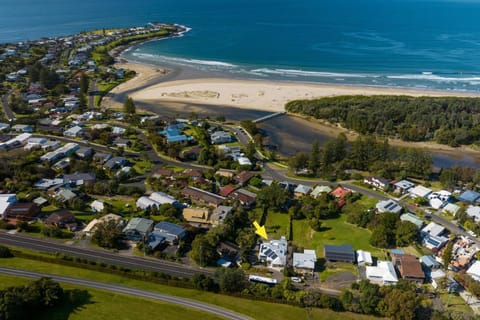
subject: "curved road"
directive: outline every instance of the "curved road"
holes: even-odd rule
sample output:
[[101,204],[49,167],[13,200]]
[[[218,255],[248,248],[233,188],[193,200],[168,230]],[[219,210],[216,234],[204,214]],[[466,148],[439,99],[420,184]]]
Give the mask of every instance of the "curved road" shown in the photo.
[[0,273],[8,275],[32,278],[48,277],[59,282],[83,286],[123,294],[166,302],[209,313],[228,319],[237,320],[252,320],[252,318],[222,308],[197,301],[179,297],[158,293],[112,284],[77,278],[33,272],[15,269],[0,267]]
[[143,270],[147,270],[161,272],[176,276],[189,278],[196,274],[201,273],[212,276],[215,273],[207,269],[202,269],[181,264],[152,258],[148,258],[136,256],[123,255],[102,249],[87,249],[81,248],[71,245],[67,245],[54,240],[49,240],[37,237],[30,236],[23,234],[13,234],[0,232],[0,243],[5,245],[14,246],[42,252],[55,253],[62,253],[70,256],[77,257],[94,261],[100,261],[108,264],[112,264],[129,268]]

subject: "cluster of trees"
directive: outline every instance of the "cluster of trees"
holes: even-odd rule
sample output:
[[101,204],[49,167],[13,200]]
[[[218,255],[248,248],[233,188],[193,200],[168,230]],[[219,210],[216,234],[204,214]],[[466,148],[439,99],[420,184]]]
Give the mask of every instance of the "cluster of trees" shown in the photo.
[[360,227],[369,228],[372,232],[370,242],[373,246],[382,248],[403,247],[413,244],[418,240],[419,232],[417,228],[413,223],[406,221],[401,221],[396,213],[388,213],[376,214],[371,208],[364,211],[358,210],[359,211],[354,210],[347,215],[347,221]]
[[228,216],[222,224],[215,227],[205,234],[197,234],[191,245],[190,256],[195,263],[202,266],[216,265],[216,262],[220,257],[217,251],[217,247],[221,241],[229,241],[238,244],[241,249],[240,254],[242,257],[246,258],[249,250],[254,246],[256,237],[252,227],[252,221],[240,206],[232,215]]
[[36,62],[36,63],[28,68],[29,78],[31,83],[39,82],[45,88],[51,90],[55,88],[56,86],[61,84],[60,78],[54,70],[44,67],[40,62]]
[[40,314],[61,304],[65,293],[61,286],[56,282],[48,278],[42,278],[26,285],[15,287],[9,287],[0,291],[0,319],[8,320],[13,319],[17,320],[22,319],[34,319]]
[[443,168],[440,175],[439,179],[443,187],[447,189],[453,189],[457,187],[465,187],[470,190],[480,183],[480,171],[474,168],[465,166],[454,166],[450,168]]
[[291,170],[298,173],[306,171],[313,176],[318,176],[331,179],[340,178],[344,178],[346,169],[365,170],[378,173],[377,175],[392,179],[396,177],[402,177],[409,176],[421,178],[426,178],[431,174],[432,160],[430,153],[423,149],[409,148],[391,147],[386,139],[382,141],[377,140],[374,136],[360,136],[355,140],[350,143],[350,148],[347,148],[347,141],[344,134],[340,134],[336,139],[326,142],[323,148],[319,148],[318,142],[314,141],[310,153],[300,152],[289,158],[289,166]]
[[82,73],[80,78],[79,93],[79,102],[80,108],[85,108],[87,105],[87,99],[89,92],[89,80],[88,76],[84,73]]
[[298,100],[287,103],[286,107],[287,111],[326,120],[332,123],[339,123],[346,128],[354,130],[362,134],[374,134],[399,137],[406,141],[423,141],[434,140],[439,143],[454,146],[475,143],[480,139],[480,98],[444,97],[419,97],[397,96],[376,96],[346,96],[330,97],[312,100]]
[[101,247],[109,249],[121,249],[125,247],[124,236],[122,231],[123,229],[121,225],[115,220],[111,220],[96,224],[95,231],[92,236],[92,242],[96,244]]
[[288,212],[291,219],[309,219],[310,223],[310,227],[314,230],[319,231],[322,225],[322,220],[336,218],[340,213],[341,209],[336,198],[330,194],[326,193],[322,193],[316,198],[309,196],[303,197],[301,201],[294,201],[289,208]]
[[421,319],[427,318],[422,315],[421,300],[420,296],[415,291],[415,285],[405,280],[401,279],[396,286],[383,286],[381,287],[366,280],[363,280],[358,283],[352,284],[350,289],[343,291],[340,297],[340,300],[344,309],[352,312],[385,317],[396,320]]

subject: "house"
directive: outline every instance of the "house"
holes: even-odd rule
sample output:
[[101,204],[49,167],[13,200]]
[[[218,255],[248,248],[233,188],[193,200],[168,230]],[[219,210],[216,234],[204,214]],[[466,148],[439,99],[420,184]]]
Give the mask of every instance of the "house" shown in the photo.
[[95,231],[96,230],[98,225],[102,223],[107,223],[110,221],[115,221],[117,225],[122,225],[123,223],[123,219],[121,216],[111,213],[98,218],[99,219],[96,218],[89,222],[86,227],[81,232],[88,236],[92,236]]
[[159,204],[159,203],[153,200],[148,197],[144,196],[143,196],[136,200],[136,206],[137,208],[142,210],[146,210],[146,209],[154,206],[158,208]]
[[400,216],[400,220],[403,221],[407,221],[412,223],[418,228],[416,229],[420,229],[422,228],[424,223],[420,218],[415,215],[411,213],[405,213]]
[[334,261],[353,263],[355,262],[355,253],[351,245],[350,244],[334,245],[330,245],[326,244],[325,246],[324,244],[324,255],[326,260],[330,262],[336,262]]
[[316,186],[310,194],[313,198],[317,198],[320,195],[324,193],[329,193],[333,190],[328,186],[327,186],[320,185]]
[[182,130],[184,126],[180,124],[174,124],[176,125],[171,125],[167,127],[163,131],[159,131],[159,134],[163,135],[165,137],[168,144],[173,143],[177,143],[185,145],[190,141],[194,140],[193,139],[192,137],[188,137],[184,134],[181,133],[181,129]]
[[42,197],[38,197],[34,199],[33,202],[34,203],[39,207],[41,207],[48,203],[48,200]]
[[111,156],[113,155],[104,153],[96,152],[93,157],[93,160],[98,163],[104,164],[105,163],[113,157]]
[[9,206],[17,202],[17,199],[16,194],[0,194],[0,217],[4,217],[5,212]]
[[42,161],[53,162],[66,157],[74,152],[79,149],[79,145],[76,143],[66,143],[65,145],[57,149],[47,153],[40,157],[41,162]]
[[221,188],[219,192],[221,196],[227,197],[228,196],[234,191],[236,190],[236,187],[231,185],[227,185],[227,186]]
[[182,190],[181,193],[184,197],[200,203],[202,203],[210,206],[215,207],[219,206],[222,202],[226,200],[226,198],[197,188],[195,187],[188,186]]
[[341,186],[336,187],[331,193],[334,197],[341,199],[343,199],[351,193],[351,190],[345,188]]
[[252,163],[249,158],[245,157],[241,157],[243,156],[237,158],[237,162],[238,162],[240,166],[250,166],[248,167],[252,166]]
[[309,186],[307,186],[300,184],[294,189],[294,196],[298,198],[300,198],[309,194],[312,190],[313,189]]
[[373,262],[372,257],[370,252],[362,250],[358,250],[356,251],[357,257],[357,264],[360,266],[368,265],[372,265]]
[[217,248],[217,252],[221,257],[221,259],[217,261],[217,265],[223,266],[226,267],[230,267],[234,263],[238,264],[241,258],[239,254],[241,248],[233,243],[232,243],[228,241],[222,241],[218,244]]
[[11,130],[13,131],[27,133],[31,133],[35,130],[34,129],[31,125],[21,124],[17,124],[13,126],[12,126]]
[[225,219],[227,217],[233,212],[233,208],[234,207],[221,205],[214,209],[210,218],[211,223],[214,225],[218,225],[222,223]]
[[114,126],[112,129],[112,133],[115,135],[120,135],[120,136],[124,134],[126,130],[126,129],[120,127]]
[[469,205],[465,212],[468,216],[474,219],[474,221],[478,223],[480,220],[480,206],[475,206]]
[[128,164],[128,160],[127,159],[123,157],[116,156],[111,158],[106,162],[104,163],[103,168],[105,169],[112,170],[114,169],[123,167]]
[[80,147],[76,152],[75,150],[75,155],[82,159],[91,157],[93,155],[93,151],[92,148],[86,147]]
[[203,174],[200,170],[194,169],[188,169],[184,171],[182,175],[184,175],[188,177],[193,179],[194,180],[201,178],[202,178]]
[[203,147],[199,146],[195,146],[187,150],[184,150],[181,154],[182,158],[188,160],[197,160],[200,154],[203,149]]
[[256,194],[245,189],[238,189],[232,193],[232,197],[240,202],[243,206],[247,208],[252,206],[256,201],[257,194],[256,196]]
[[317,261],[315,250],[307,250],[305,249],[303,253],[296,253],[298,252],[293,253],[293,264],[294,272],[299,273],[305,275],[313,275],[315,270],[315,266]]
[[118,147],[124,148],[124,149],[128,148],[132,145],[130,141],[130,140],[118,137],[113,141],[113,145],[114,145]]
[[8,150],[22,146],[24,146],[32,135],[29,133],[23,133],[19,135],[10,139],[10,140],[0,143],[0,150]]
[[366,266],[366,278],[372,282],[381,285],[394,285],[398,282],[398,278],[393,265],[390,261],[378,261],[376,266]]
[[429,271],[438,269],[442,266],[441,265],[433,256],[429,255],[425,255],[421,257],[420,258],[420,262],[424,268],[425,270]]
[[64,180],[59,178],[55,178],[57,179],[41,179],[34,183],[34,187],[36,188],[43,189],[47,189],[54,188],[60,186],[64,184]]
[[79,126],[75,126],[70,128],[69,129],[64,131],[63,134],[66,137],[79,137],[83,135],[84,131],[85,130],[81,127]]
[[210,135],[211,143],[213,144],[228,143],[232,141],[231,135],[224,131],[216,131]]
[[234,177],[234,181],[238,184],[244,186],[249,182],[251,178],[252,178],[257,174],[247,171],[243,171],[239,173]]
[[34,203],[14,203],[7,208],[4,213],[4,217],[8,219],[16,219],[22,221],[30,221],[37,217],[40,211],[39,207]]
[[408,192],[409,190],[415,186],[415,184],[407,180],[402,180],[395,183],[394,184],[395,188],[395,192],[403,194]]
[[63,203],[64,203],[77,197],[77,194],[71,190],[67,188],[62,187],[60,188],[54,192],[53,198]]
[[390,199],[390,200],[379,201],[376,205],[376,208],[379,213],[383,213],[388,212],[396,213],[398,214],[402,212],[403,208],[396,202]]
[[409,188],[410,197],[415,198],[421,198],[426,199],[432,192],[432,190],[428,188],[419,185],[410,189]]
[[70,159],[68,158],[64,159],[62,159],[59,161],[55,163],[51,166],[52,169],[58,172],[59,172],[69,167],[70,165]]
[[170,204],[174,206],[178,206],[178,201],[173,197],[163,192],[154,192],[148,197],[152,200],[158,203],[158,207],[159,206],[163,204]]
[[399,254],[401,255],[392,254],[392,262],[399,272],[400,276],[404,279],[414,282],[420,285],[425,281],[425,275],[423,271],[420,263],[415,256],[408,254]]
[[218,169],[214,174],[222,177],[233,178],[235,174],[233,170],[222,169]]
[[445,206],[442,210],[443,213],[445,213],[453,215],[453,217],[456,217],[459,212],[460,212],[461,208],[461,207],[457,205],[452,203],[449,203],[445,205]]
[[165,178],[169,178],[173,176],[174,172],[172,169],[165,168],[161,168],[152,176],[155,178],[159,178],[163,177]]
[[46,144],[48,140],[45,138],[29,138],[27,141],[27,143],[24,147],[25,150],[34,150],[39,149],[44,145]]
[[432,250],[439,250],[447,241],[448,243],[448,238],[444,236],[445,228],[433,222],[432,222],[422,229],[420,233],[422,240],[423,245]]
[[186,221],[190,223],[201,224],[211,224],[210,218],[211,212],[209,208],[184,208],[182,213],[183,217]]
[[452,194],[451,192],[444,190],[439,190],[441,191],[433,192],[428,195],[429,203],[432,208],[437,209],[441,208],[449,202],[451,198]]
[[65,174],[63,177],[63,182],[66,184],[72,184],[76,186],[83,185],[91,186],[95,183],[96,179],[95,174],[91,173],[82,173],[76,172],[73,174]]
[[471,265],[466,272],[469,275],[475,280],[478,281],[480,281],[480,261],[477,261]]
[[283,235],[280,240],[272,240],[268,242],[264,242],[260,244],[259,254],[258,255],[258,259],[263,262],[266,262],[269,267],[284,267],[286,263],[287,251],[288,244],[286,239]]
[[132,218],[127,225],[123,230],[123,232],[128,240],[133,241],[141,241],[145,239],[148,234],[152,231],[154,223],[152,220],[143,218]]
[[164,221],[161,222],[157,224],[156,224],[154,228],[153,233],[157,234],[165,238],[165,241],[172,245],[177,244],[179,240],[181,240],[185,237],[187,230],[183,227],[176,224],[171,223]]
[[95,200],[90,204],[90,208],[91,208],[93,212],[103,212],[105,209],[105,205],[104,201],[100,200]]
[[467,190],[461,194],[458,198],[459,201],[470,203],[478,202],[479,198],[480,198],[480,194],[474,191],[470,190]]
[[10,125],[6,123],[0,123],[0,132],[5,132],[10,130]]
[[44,225],[55,226],[61,228],[67,228],[70,230],[75,230],[77,225],[76,224],[75,216],[68,210],[64,209],[63,210],[57,211],[49,215],[44,222],[46,224]]
[[371,176],[364,179],[364,183],[365,183],[377,189],[384,190],[388,188],[391,185],[389,181],[385,179],[378,177]]

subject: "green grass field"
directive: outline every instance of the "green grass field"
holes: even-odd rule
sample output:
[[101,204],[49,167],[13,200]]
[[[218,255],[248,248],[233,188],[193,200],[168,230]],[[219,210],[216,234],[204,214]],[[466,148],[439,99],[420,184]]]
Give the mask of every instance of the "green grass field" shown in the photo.
[[[0,260],[1,266],[62,275],[86,278],[99,281],[114,283],[136,288],[174,295],[201,301],[216,305],[250,316],[255,319],[269,320],[296,319],[346,319],[369,319],[369,317],[350,313],[338,313],[324,309],[307,309],[286,305],[263,302],[188,289],[177,288],[124,278],[116,275],[37,261],[17,257]],[[71,319],[149,319],[153,316],[143,318],[150,308],[144,304],[154,304],[149,300],[136,299],[139,303],[129,303],[135,299],[106,293],[102,296],[94,295],[97,291],[89,289],[94,297],[92,300],[98,302],[90,307],[90,305],[85,306],[85,311],[80,310],[78,315],[72,315]],[[211,319],[195,314],[186,314],[183,308],[172,308],[170,313],[177,316],[172,318],[167,317],[169,310],[165,311],[165,317],[163,311],[163,304],[158,304],[157,318],[166,319],[177,319],[181,316],[184,320],[193,319]],[[15,280],[4,281],[0,277],[0,285],[11,283]],[[95,312],[103,316],[96,318]],[[66,319],[60,317],[51,319]],[[117,314],[117,310],[122,311]],[[91,318],[89,312],[92,312]]]
[[[89,320],[118,319],[146,319],[159,318],[169,320],[174,320],[179,318],[179,313],[186,319],[205,319],[210,320],[224,319],[204,312],[154,300],[139,298],[104,291],[65,284],[61,284],[64,289],[87,289],[90,295],[88,302],[73,309],[69,304],[49,311],[48,314],[39,315],[37,319],[60,320],[65,319],[74,320],[91,319]],[[29,282],[31,280],[25,278],[0,275],[0,288],[4,288],[10,286],[18,286]]]

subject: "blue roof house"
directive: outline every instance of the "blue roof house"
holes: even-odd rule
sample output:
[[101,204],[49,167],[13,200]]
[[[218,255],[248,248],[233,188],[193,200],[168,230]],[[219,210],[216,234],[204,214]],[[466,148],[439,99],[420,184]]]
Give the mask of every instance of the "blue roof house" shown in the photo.
[[480,199],[480,194],[474,191],[470,190],[467,190],[461,194],[458,198],[460,201],[472,203],[478,201],[479,197]]

